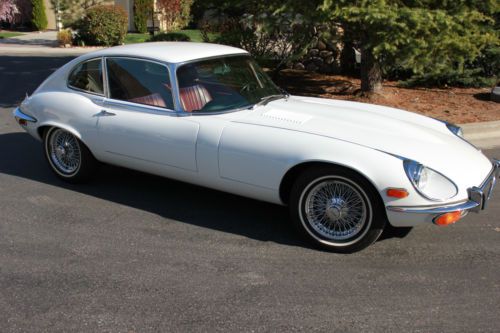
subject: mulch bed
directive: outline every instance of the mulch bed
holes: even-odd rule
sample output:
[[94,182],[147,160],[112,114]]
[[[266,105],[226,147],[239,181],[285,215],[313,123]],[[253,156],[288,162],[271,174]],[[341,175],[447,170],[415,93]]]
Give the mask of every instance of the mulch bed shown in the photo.
[[416,88],[400,88],[396,82],[384,82],[382,93],[365,96],[360,93],[360,80],[344,76],[319,74],[295,70],[282,70],[276,82],[282,87],[292,94],[297,95],[356,101],[393,107],[426,115],[454,123],[467,123],[500,120],[500,104],[490,100],[491,88],[452,88],[438,89]]

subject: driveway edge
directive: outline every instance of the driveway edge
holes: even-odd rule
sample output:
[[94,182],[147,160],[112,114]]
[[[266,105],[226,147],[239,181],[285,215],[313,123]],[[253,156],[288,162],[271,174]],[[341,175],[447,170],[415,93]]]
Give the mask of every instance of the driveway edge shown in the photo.
[[500,146],[500,121],[491,121],[489,122],[469,123],[460,125],[462,128],[466,139],[480,148],[491,148]]

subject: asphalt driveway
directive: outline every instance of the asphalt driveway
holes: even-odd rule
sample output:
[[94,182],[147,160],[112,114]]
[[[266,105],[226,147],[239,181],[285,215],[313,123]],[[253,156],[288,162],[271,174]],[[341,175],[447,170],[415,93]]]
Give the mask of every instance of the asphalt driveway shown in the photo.
[[[362,252],[350,255],[338,255],[312,249],[298,239],[289,227],[285,208],[110,166],[103,167],[93,182],[83,185],[68,185],[54,177],[43,159],[40,144],[22,131],[11,117],[12,108],[56,68],[70,58],[0,57],[0,332],[62,332],[77,331],[100,332],[240,331],[411,332],[499,332],[500,321],[500,186],[496,188],[491,206],[483,214],[471,214],[464,220],[450,227],[420,226],[403,239],[388,237]],[[489,156],[500,156],[500,149],[486,151]]]

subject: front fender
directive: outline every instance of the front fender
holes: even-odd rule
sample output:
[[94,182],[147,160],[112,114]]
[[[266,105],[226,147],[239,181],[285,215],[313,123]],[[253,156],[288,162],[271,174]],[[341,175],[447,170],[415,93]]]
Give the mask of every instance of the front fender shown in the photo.
[[[292,130],[256,125],[233,123],[224,129],[221,138],[219,148],[219,169],[220,177],[271,189],[279,192],[281,183],[288,171],[300,164],[310,162],[318,162],[335,164],[354,170],[362,175],[372,183],[379,193],[385,205],[425,205],[431,203],[416,192],[404,172],[402,160],[394,156],[362,145],[318,135]],[[410,195],[406,198],[398,199],[386,196],[386,190],[390,187],[403,188],[407,189]]]

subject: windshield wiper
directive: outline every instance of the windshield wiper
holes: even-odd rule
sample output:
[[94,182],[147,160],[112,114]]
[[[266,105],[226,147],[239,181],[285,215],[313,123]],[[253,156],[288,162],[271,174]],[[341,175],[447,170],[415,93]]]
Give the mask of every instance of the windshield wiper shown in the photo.
[[258,106],[264,106],[268,104],[269,102],[283,98],[288,99],[289,94],[272,94],[274,95],[269,95],[261,98],[261,100],[252,106],[251,109],[253,109],[257,107]]

